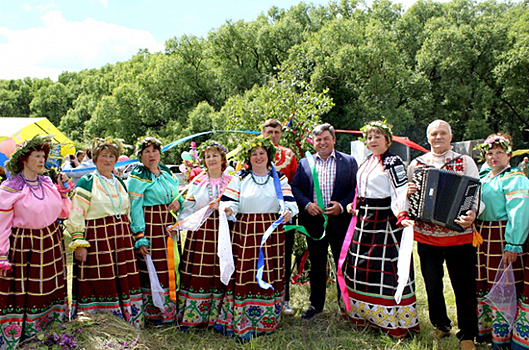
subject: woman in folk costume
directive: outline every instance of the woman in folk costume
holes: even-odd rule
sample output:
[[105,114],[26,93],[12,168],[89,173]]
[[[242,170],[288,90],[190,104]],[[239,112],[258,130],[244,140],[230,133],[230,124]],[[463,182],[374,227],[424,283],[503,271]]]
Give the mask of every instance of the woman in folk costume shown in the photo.
[[[373,153],[360,165],[357,175],[358,190],[356,207],[357,222],[342,270],[347,287],[350,309],[347,313],[350,320],[360,326],[369,325],[374,328],[380,329],[395,338],[402,338],[410,332],[419,333],[419,322],[417,312],[413,268],[413,264],[399,304],[394,299],[398,284],[397,266],[403,226],[412,226],[413,222],[407,217],[407,176],[402,159],[388,151],[392,138],[391,128],[384,122],[376,121],[369,123],[361,129],[365,138],[367,148]],[[349,204],[348,211],[353,213],[353,209]]]
[[51,137],[36,136],[17,149],[5,166],[12,176],[3,181],[0,191],[0,349],[14,349],[20,341],[46,329],[51,323],[68,321],[68,305],[66,287],[65,258],[63,252],[62,231],[57,220],[62,214],[69,215],[65,210],[69,204],[67,196],[68,189],[62,188],[58,190],[49,177],[39,175],[44,169],[44,165],[49,154]]
[[[477,249],[477,285],[479,342],[488,342],[492,341],[493,349],[511,348],[516,349],[529,349],[529,301],[529,269],[527,255],[527,239],[529,231],[529,180],[516,168],[511,168],[512,145],[510,136],[500,133],[490,135],[483,144],[477,146],[490,168],[480,172],[482,188],[482,200],[486,206],[476,222],[476,228],[483,238],[483,242]],[[510,324],[499,310],[485,302],[485,298],[493,286],[502,257],[506,266],[512,263],[518,298],[518,308],[512,333],[509,328]]]
[[[234,335],[240,339],[245,340],[264,334],[269,334],[275,330],[279,324],[281,317],[282,302],[284,297],[284,232],[281,226],[272,231],[262,246],[261,264],[258,263],[263,236],[271,225],[289,222],[292,217],[299,212],[286,176],[271,169],[271,162],[274,158],[275,147],[269,138],[257,137],[244,144],[240,154],[248,165],[248,169],[243,170],[233,177],[221,200],[221,210],[225,210],[228,217],[233,215],[237,217],[232,232],[232,243],[235,271],[227,287],[219,317],[214,328],[227,335]],[[285,201],[280,201],[277,197],[283,197]],[[262,277],[256,278],[262,271]]]
[[84,175],[77,184],[72,201],[72,208],[66,226],[73,239],[67,249],[75,251],[72,302],[72,314],[74,318],[81,313],[113,313],[138,328],[143,327],[143,306],[140,282],[128,216],[130,203],[126,187],[120,178],[113,175],[113,170],[121,151],[121,145],[119,141],[97,139],[91,153],[97,169],[92,173]]
[[233,176],[222,174],[227,167],[226,148],[215,140],[201,144],[201,156],[208,171],[195,177],[191,184],[183,205],[183,209],[179,219],[183,221],[190,220],[193,213],[200,216],[201,210],[207,206],[212,210],[205,211],[204,215],[210,215],[197,231],[188,231],[180,267],[181,282],[178,297],[179,310],[177,319],[183,328],[199,326],[212,326],[216,323],[220,310],[221,301],[224,296],[225,287],[220,278],[220,264],[218,254],[219,216],[218,210],[220,197]]
[[[127,184],[131,205],[130,215],[131,219],[131,228],[135,241],[134,247],[138,250],[142,257],[138,259],[138,265],[143,296],[145,320],[157,324],[170,323],[174,322],[177,310],[176,301],[170,300],[170,273],[174,274],[174,264],[171,268],[168,261],[167,238],[166,227],[176,222],[169,210],[178,211],[183,200],[180,196],[177,201],[179,181],[166,166],[160,163],[161,149],[162,145],[160,141],[153,137],[148,137],[139,141],[136,147],[136,154],[141,163],[134,168],[129,177]],[[160,284],[164,292],[164,311],[161,310],[153,304],[149,275],[144,256],[150,254],[157,273]]]

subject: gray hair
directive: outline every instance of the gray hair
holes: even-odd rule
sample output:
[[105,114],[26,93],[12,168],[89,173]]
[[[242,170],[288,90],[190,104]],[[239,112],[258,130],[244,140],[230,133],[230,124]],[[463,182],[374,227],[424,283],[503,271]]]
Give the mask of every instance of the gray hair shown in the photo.
[[314,136],[318,136],[320,135],[325,131],[329,131],[332,137],[336,139],[334,127],[330,124],[329,123],[325,123],[315,127],[312,132],[313,137]]
[[432,128],[436,127],[439,125],[446,125],[448,129],[450,135],[452,135],[452,131],[451,127],[449,123],[443,120],[439,119],[437,119],[430,123],[427,128],[426,133],[427,138],[428,138],[429,132]]

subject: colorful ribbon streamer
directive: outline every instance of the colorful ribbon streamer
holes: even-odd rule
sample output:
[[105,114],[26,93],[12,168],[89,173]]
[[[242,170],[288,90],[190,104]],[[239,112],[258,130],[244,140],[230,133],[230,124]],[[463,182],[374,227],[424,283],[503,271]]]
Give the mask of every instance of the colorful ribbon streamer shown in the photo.
[[259,253],[256,276],[256,280],[261,288],[266,289],[270,289],[274,290],[273,286],[269,283],[263,280],[264,264],[264,257],[263,246],[266,242],[266,241],[274,231],[282,222],[285,211],[284,198],[282,192],[281,186],[277,172],[273,163],[272,164],[272,175],[274,183],[274,186],[279,203],[280,209],[280,217],[273,223],[269,226],[263,235],[260,244]]
[[[337,277],[338,283],[345,306],[347,311],[351,310],[350,309],[350,301],[348,295],[347,288],[344,277],[343,272],[343,265],[347,256],[348,251],[355,231],[357,220],[357,215],[353,215],[353,216],[347,230],[346,236],[343,243],[340,253],[337,269]],[[356,208],[357,196],[358,192],[358,188],[356,188],[356,191],[352,206],[353,210],[357,209]]]

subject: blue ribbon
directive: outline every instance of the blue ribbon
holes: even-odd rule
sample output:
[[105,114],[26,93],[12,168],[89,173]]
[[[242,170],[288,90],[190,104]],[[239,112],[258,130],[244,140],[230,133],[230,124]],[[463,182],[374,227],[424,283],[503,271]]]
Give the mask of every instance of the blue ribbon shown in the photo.
[[[269,226],[263,235],[260,244],[259,253],[256,276],[255,277],[258,284],[261,288],[266,289],[270,289],[274,290],[273,286],[269,283],[263,280],[264,264],[264,257],[263,246],[266,241],[278,226],[282,223],[283,217],[281,216],[276,221]],[[274,183],[274,186],[279,203],[280,209],[280,215],[284,214],[285,210],[284,199],[282,192],[280,181],[276,170],[274,165],[272,162],[272,175]]]

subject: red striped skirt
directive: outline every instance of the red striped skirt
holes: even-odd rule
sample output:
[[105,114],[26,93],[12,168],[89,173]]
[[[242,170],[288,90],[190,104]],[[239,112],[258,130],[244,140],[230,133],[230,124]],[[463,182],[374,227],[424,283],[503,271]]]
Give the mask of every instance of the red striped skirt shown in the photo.
[[153,304],[149,276],[145,260],[142,256],[138,256],[137,262],[140,276],[144,306],[144,314],[145,320],[158,324],[161,323],[170,323],[174,322],[176,314],[176,303],[170,299],[167,247],[167,238],[166,227],[175,223],[175,221],[172,215],[169,211],[167,205],[158,205],[154,206],[144,207],[145,223],[145,230],[144,235],[149,241],[151,245],[148,250],[154,264],[160,284],[164,291],[165,299],[163,312]]
[[122,215],[120,219],[110,216],[86,221],[85,239],[92,245],[88,249],[87,262],[81,263],[74,259],[73,294],[72,306],[73,318],[78,312],[91,313],[112,313],[122,318],[137,328],[143,327],[143,306],[140,282],[132,240],[129,221],[127,215]]
[[260,243],[266,229],[279,218],[278,214],[268,213],[264,214],[239,214],[232,232],[232,245],[235,267],[235,271],[229,283],[223,300],[219,317],[215,328],[225,334],[230,335],[234,334],[239,337],[246,339],[273,332],[280,323],[282,302],[284,297],[284,231],[282,225],[277,228],[268,239],[263,248],[264,254],[264,265],[263,280],[271,284],[274,289],[262,289],[258,284],[255,277],[257,270]]
[[181,283],[178,298],[178,305],[179,309],[177,320],[184,326],[190,327],[197,326],[211,326],[215,324],[220,311],[221,302],[224,295],[225,287],[220,280],[220,270],[219,259],[217,255],[217,244],[219,220],[215,210],[198,231],[188,231],[180,268]]
[[64,322],[68,320],[68,305],[65,278],[65,258],[63,251],[62,231],[58,223],[54,223],[44,229],[33,229],[13,228],[10,238],[11,248],[9,252],[9,259],[13,269],[7,277],[0,277],[0,349],[9,348],[15,348],[19,341],[43,331],[49,325],[53,322]]

